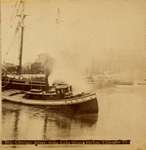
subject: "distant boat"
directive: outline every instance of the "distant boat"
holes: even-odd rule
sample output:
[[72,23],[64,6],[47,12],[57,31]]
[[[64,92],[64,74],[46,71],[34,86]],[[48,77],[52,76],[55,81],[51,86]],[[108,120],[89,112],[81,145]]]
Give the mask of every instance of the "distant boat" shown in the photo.
[[[72,86],[68,85],[69,84],[58,83],[51,85],[48,84],[48,78],[49,74],[47,72],[45,76],[44,82],[38,81],[33,81],[27,80],[22,78],[17,79],[14,77],[8,77],[7,75],[3,75],[2,78],[2,98],[3,102],[8,101],[14,103],[25,104],[23,105],[44,106],[49,107],[52,109],[60,109],[64,110],[65,109],[70,110],[74,112],[85,113],[97,113],[98,111],[98,104],[97,100],[96,95],[95,93],[84,93],[84,92],[77,94],[73,94]],[[16,15],[20,17],[20,21],[18,25],[17,30],[19,29],[20,31],[20,49],[19,62],[18,73],[21,78],[22,67],[23,42],[24,26],[24,20],[26,16],[24,13],[24,7],[23,9],[24,4],[24,0],[20,0],[20,5],[22,5],[22,9],[21,13],[22,14]]]
[[118,81],[114,81],[114,84],[119,85],[131,85],[135,84],[131,81],[120,81],[116,80]]

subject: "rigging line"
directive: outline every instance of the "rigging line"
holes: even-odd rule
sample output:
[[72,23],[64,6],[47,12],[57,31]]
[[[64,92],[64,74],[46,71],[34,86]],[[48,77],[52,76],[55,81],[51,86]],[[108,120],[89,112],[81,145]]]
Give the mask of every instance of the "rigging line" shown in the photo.
[[[16,11],[17,7],[16,9],[15,5],[14,3],[12,7],[13,9],[13,10],[10,17],[10,22],[14,22],[13,21],[16,15]],[[15,1],[17,2],[18,0]]]
[[[10,24],[11,22],[10,27],[16,26],[14,25],[16,24],[15,21],[16,20],[15,17],[16,17],[18,12],[20,8],[20,0],[16,0],[18,7],[17,5],[17,9],[16,7],[12,13],[12,14],[10,18]],[[15,7],[15,6],[14,5],[14,7]],[[15,19],[15,20],[14,21],[14,19]]]
[[[17,22],[15,31],[14,32],[14,38],[16,33],[17,35],[17,31],[18,33],[20,26],[21,28],[22,23],[26,16],[24,15],[22,19]],[[24,4],[22,2],[24,1],[21,0],[18,2]],[[23,7],[23,6],[22,5],[22,7]],[[18,15],[17,14],[17,16],[18,16]],[[11,45],[11,44],[10,43],[10,45]],[[9,47],[10,47],[10,46],[9,45]]]
[[17,8],[18,3],[19,5],[19,0],[16,0],[15,5],[14,4],[15,8]]
[[19,14],[20,8],[22,4],[21,5],[21,0],[19,0],[19,3],[17,8],[16,9],[16,14]]
[[10,43],[11,44],[9,44],[7,49],[8,49],[5,53],[7,56],[10,51],[14,42],[16,39],[16,37],[18,30],[15,30],[14,35],[13,33],[12,39]]
[[[17,26],[16,27],[16,28],[14,32],[13,38],[14,37],[15,39],[15,33],[16,35],[18,31],[20,26],[20,21],[18,21],[17,24],[15,23],[12,24]],[[16,0],[16,1],[15,6],[17,2],[18,5],[19,4],[21,3],[21,0]],[[9,52],[9,47],[11,46],[8,46],[8,50]],[[14,14],[14,11],[13,12]],[[11,20],[10,19],[10,21],[11,21]],[[14,21],[13,20],[13,22],[14,22]],[[11,25],[11,27],[12,27],[12,26]],[[12,40],[13,42],[13,39]],[[12,43],[12,42],[11,41],[11,43]],[[10,43],[10,45],[11,45],[11,44]]]
[[23,0],[19,0],[19,4],[17,9],[17,13],[18,15],[20,10],[20,13],[24,12],[24,1]]
[[12,25],[9,26],[13,26],[13,24],[14,19],[19,12],[21,8],[20,8],[22,4],[20,3],[22,3],[21,0],[16,0],[15,4],[13,6],[14,8],[12,14],[10,18],[10,23],[11,21]]
[[13,48],[12,49],[13,46],[12,45],[14,40],[12,41],[10,46],[12,47],[10,48],[9,48],[6,54],[5,55],[5,61],[7,58],[9,53]]
[[[9,52],[14,49],[14,46],[16,46],[17,48],[18,44],[17,46],[15,45],[14,44],[15,41],[18,40],[16,36],[20,28],[19,28],[21,25],[21,21],[25,19],[24,18],[27,16],[23,16],[22,20],[18,20],[17,25],[16,22],[12,25],[15,25],[16,26],[15,30],[12,37],[13,37],[11,42],[10,43],[8,47],[8,49],[5,53],[5,57],[4,55],[5,59],[7,59]],[[22,2],[24,1],[18,0],[20,1],[16,0],[20,3],[17,4],[19,4],[17,10],[18,11],[13,11],[13,12],[12,16],[13,16],[14,12],[15,13],[17,14],[19,10],[22,11],[21,14],[24,10],[24,4]],[[11,18],[11,23],[12,21],[12,17]]]
[[[19,30],[20,22],[18,22],[16,26],[15,30],[12,36],[12,39],[9,45],[8,46],[8,50],[6,52],[7,54],[9,50],[10,52],[10,48],[15,38],[15,37],[17,34]],[[7,33],[9,32],[8,30]]]
[[[9,18],[10,18],[9,21],[9,28],[14,28],[12,27],[15,26],[16,22],[14,20],[15,13],[15,9],[13,9],[13,10]],[[9,34],[9,29],[5,32],[5,34]],[[17,1],[18,1],[19,0],[17,0]]]

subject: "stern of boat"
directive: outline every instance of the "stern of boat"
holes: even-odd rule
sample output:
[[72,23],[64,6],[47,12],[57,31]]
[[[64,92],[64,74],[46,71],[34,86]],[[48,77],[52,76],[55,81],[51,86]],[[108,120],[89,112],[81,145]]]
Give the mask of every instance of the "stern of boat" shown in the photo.
[[97,94],[93,94],[87,97],[88,100],[82,103],[78,103],[75,107],[76,107],[75,110],[75,112],[80,113],[98,113],[99,109],[98,107],[98,103],[96,95]]

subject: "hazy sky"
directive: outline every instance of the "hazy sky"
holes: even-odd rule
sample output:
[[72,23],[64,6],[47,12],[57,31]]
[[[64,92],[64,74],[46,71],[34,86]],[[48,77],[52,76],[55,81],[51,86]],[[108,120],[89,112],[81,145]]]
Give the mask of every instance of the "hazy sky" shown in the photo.
[[[106,66],[111,67],[117,67],[121,65],[127,67],[127,66],[131,67],[137,65],[138,67],[146,64],[146,51],[145,53],[146,45],[146,19],[146,1],[144,0],[25,0],[25,13],[28,14],[25,20],[25,22],[23,63],[29,62],[35,59],[38,54],[43,52],[47,52],[57,60],[63,60],[62,63],[79,68],[83,66],[87,66],[92,63],[93,58],[99,67]],[[15,11],[14,7],[16,0],[2,0],[2,49],[3,59],[5,59],[16,63],[18,60],[18,50],[16,47],[16,38],[12,41],[15,25],[14,26],[16,18],[12,16],[15,15]]]

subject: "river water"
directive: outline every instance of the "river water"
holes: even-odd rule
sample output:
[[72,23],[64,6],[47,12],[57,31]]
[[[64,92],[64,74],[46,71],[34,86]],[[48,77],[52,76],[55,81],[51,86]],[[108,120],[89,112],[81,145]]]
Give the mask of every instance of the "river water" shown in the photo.
[[146,137],[146,121],[145,123],[146,115],[145,111],[146,109],[146,85],[121,85],[117,86],[105,88],[96,90],[98,99],[99,109],[99,114],[81,115],[76,116],[72,115],[71,116],[63,113],[50,111],[48,109],[38,108],[30,106],[25,106],[16,104],[8,103],[3,103],[2,116],[2,139],[5,140],[13,139],[26,140],[33,140],[66,139],[130,139],[134,143],[143,143],[143,141]]

